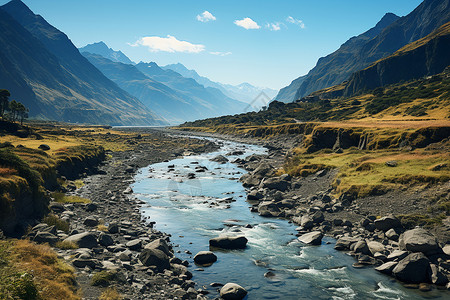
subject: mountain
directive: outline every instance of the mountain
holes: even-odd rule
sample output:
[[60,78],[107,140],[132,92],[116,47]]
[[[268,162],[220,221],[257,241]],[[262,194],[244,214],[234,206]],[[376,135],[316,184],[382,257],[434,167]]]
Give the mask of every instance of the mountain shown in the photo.
[[120,51],[115,51],[111,48],[109,48],[102,40],[101,42],[93,43],[94,44],[89,44],[79,49],[80,53],[87,52],[100,55],[112,61],[127,64],[134,64],[125,54]]
[[276,100],[290,101],[301,98],[315,91],[338,84],[348,79],[351,74],[367,67],[374,62],[380,59],[388,56],[404,46],[421,38],[429,34],[450,20],[450,7],[449,0],[424,0],[416,9],[406,16],[399,18],[392,14],[385,15],[381,21],[375,27],[359,36],[351,39],[345,43],[335,52],[319,60],[314,68],[309,72],[301,83],[293,99],[282,99],[277,96]]
[[165,121],[152,112],[136,99],[121,89],[114,83],[108,79],[82,56],[65,34],[49,24],[40,16],[35,14],[24,4],[19,0],[13,0],[0,8],[0,41],[2,45],[0,49],[0,76],[1,88],[10,90],[12,97],[30,107],[30,117],[71,122],[117,125],[153,125],[164,124]]
[[[375,37],[385,28],[401,17],[391,13],[387,13],[374,27],[363,33],[346,41],[338,50],[327,56],[319,59],[315,67],[305,76],[300,77],[296,79],[288,86],[282,89],[275,99],[284,102],[291,102],[304,96],[314,91],[337,84],[347,79],[350,74],[366,66],[359,56],[359,54],[366,43]],[[376,57],[367,58],[375,61],[382,57],[383,54],[375,53]]]
[[450,65],[450,21],[423,38],[405,46],[392,55],[380,60],[366,68],[353,74],[345,86],[344,95],[349,96],[353,95],[362,91],[369,90],[387,85],[433,75],[443,72],[445,68]]
[[210,116],[218,116],[228,114],[235,114],[245,111],[249,106],[249,105],[226,96],[223,92],[216,88],[203,86],[193,79],[184,77],[180,74],[170,69],[162,69],[155,62],[147,63],[141,62],[135,66],[140,71],[148,77],[169,87],[177,92],[190,101],[195,101],[196,104],[209,110]]
[[206,87],[211,87],[216,88],[220,90],[227,96],[234,99],[247,103],[258,104],[253,102],[263,91],[271,100],[277,93],[277,91],[269,88],[256,87],[248,83],[244,83],[237,85],[224,84],[212,81],[206,77],[201,76],[194,70],[190,70],[186,68],[182,63],[178,63],[174,64],[167,65],[161,68],[168,70],[169,69],[175,71],[183,76],[188,78],[192,78],[198,82]]
[[109,78],[123,89],[140,99],[147,107],[151,107],[157,114],[162,116],[172,124],[177,124],[189,120],[194,120],[220,114],[220,111],[216,108],[205,105],[161,83],[151,79],[138,70],[136,66],[112,61],[99,55],[86,52],[82,52],[83,55]]

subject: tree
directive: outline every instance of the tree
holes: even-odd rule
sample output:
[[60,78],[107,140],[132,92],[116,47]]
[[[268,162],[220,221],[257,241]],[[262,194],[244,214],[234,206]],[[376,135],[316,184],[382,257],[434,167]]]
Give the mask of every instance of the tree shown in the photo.
[[21,125],[23,125],[23,122],[25,118],[28,118],[28,115],[29,109],[25,107],[22,103],[18,102],[17,105],[17,116],[20,120]]
[[9,104],[9,109],[11,117],[10,117],[12,122],[15,122],[16,118],[18,114],[18,105],[19,103],[14,100],[12,100]]
[[9,101],[10,93],[9,91],[4,89],[0,89],[0,117],[3,117],[5,112],[9,107]]

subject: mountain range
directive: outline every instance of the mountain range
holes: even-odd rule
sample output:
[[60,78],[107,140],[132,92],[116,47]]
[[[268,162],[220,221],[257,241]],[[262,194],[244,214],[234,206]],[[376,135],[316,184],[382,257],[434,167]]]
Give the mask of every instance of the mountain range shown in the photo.
[[375,27],[360,35],[352,38],[342,45],[338,50],[327,56],[319,59],[316,65],[307,75],[297,78],[288,87],[282,88],[275,99],[284,102],[291,102],[301,98],[315,91],[323,89],[341,83],[349,78],[353,73],[365,68],[377,61],[392,54],[404,46],[419,39],[424,37],[442,25],[450,21],[450,7],[449,0],[424,0],[416,9],[406,16],[400,17],[390,13],[386,14]]
[[206,87],[210,87],[218,89],[226,95],[231,98],[236,99],[243,102],[254,105],[258,105],[258,102],[254,101],[259,95],[263,92],[271,99],[275,97],[278,91],[273,89],[261,87],[254,86],[248,83],[242,83],[238,85],[225,84],[217,82],[212,81],[206,77],[201,76],[194,70],[187,69],[183,64],[179,63],[175,64],[171,64],[161,67],[164,69],[169,69],[175,71],[183,76],[188,78],[192,78],[198,82]]
[[35,14],[23,3],[19,0],[13,0],[0,8],[0,41],[2,45],[0,49],[0,76],[1,88],[8,89],[13,97],[27,106],[30,110],[30,116],[36,118],[81,123],[120,125],[157,125],[166,124],[165,120],[158,116],[145,106],[136,98],[121,89],[117,85],[107,78],[85,58],[80,53],[65,34],[49,24],[40,16]]
[[79,49],[80,53],[87,52],[97,54],[102,56],[114,62],[118,62],[126,64],[136,64],[128,58],[124,53],[120,51],[116,51],[111,48],[109,48],[102,40],[101,42],[93,43],[94,44],[89,44]]

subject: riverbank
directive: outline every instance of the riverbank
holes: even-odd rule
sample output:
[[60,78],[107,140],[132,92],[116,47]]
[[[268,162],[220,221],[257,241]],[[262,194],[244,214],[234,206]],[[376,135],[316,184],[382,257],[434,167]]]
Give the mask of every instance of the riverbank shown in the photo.
[[[354,268],[374,266],[381,272],[393,276],[402,281],[408,283],[408,287],[419,288],[423,291],[445,288],[450,274],[449,264],[450,218],[440,211],[432,212],[433,204],[449,202],[450,185],[448,181],[426,185],[412,184],[408,188],[392,189],[359,197],[347,193],[337,194],[335,184],[339,169],[322,167],[304,176],[292,176],[280,171],[294,154],[292,149],[301,144],[303,138],[289,135],[260,139],[249,137],[195,132],[191,134],[211,136],[243,142],[262,144],[268,147],[269,155],[255,159],[236,161],[250,173],[240,178],[248,192],[248,201],[252,206],[251,210],[263,216],[285,218],[298,225],[298,238],[308,244],[319,244],[323,235],[328,235],[338,239],[336,249],[348,251],[356,260]],[[445,141],[428,145],[432,149],[448,149],[448,145]],[[427,274],[421,278],[415,278],[403,275],[405,268],[408,272]],[[420,243],[420,247],[411,246],[415,243]],[[413,229],[417,226],[424,229]]]

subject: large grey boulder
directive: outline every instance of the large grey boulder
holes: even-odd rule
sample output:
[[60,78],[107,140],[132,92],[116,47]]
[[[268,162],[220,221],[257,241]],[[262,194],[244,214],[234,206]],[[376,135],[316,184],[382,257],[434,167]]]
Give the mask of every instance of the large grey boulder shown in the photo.
[[430,263],[427,257],[422,253],[412,253],[398,263],[395,267],[392,272],[396,278],[404,282],[411,283],[420,283],[429,281],[431,272]]
[[66,242],[71,242],[75,243],[81,248],[87,248],[91,249],[97,247],[98,245],[96,236],[94,234],[87,232],[83,232],[85,233],[81,233],[70,236],[63,241]]
[[174,255],[173,254],[169,245],[166,241],[166,240],[159,238],[161,239],[157,239],[148,244],[143,248],[148,249],[155,249],[159,250],[163,252],[168,256],[170,257]]
[[221,164],[227,163],[229,160],[225,157],[223,155],[219,155],[210,160],[216,162],[217,162]]
[[368,246],[369,250],[372,254],[373,255],[378,252],[383,252],[385,250],[385,246],[381,243],[376,241],[368,241],[367,244],[367,248]]
[[427,254],[433,254],[439,251],[440,249],[438,242],[435,236],[430,233],[426,230],[421,228],[414,228],[416,229],[409,230],[405,232],[400,236],[399,241],[399,246],[401,250],[405,250],[413,252],[421,252]]
[[84,221],[83,224],[90,227],[94,227],[98,225],[99,223],[98,219],[92,216],[88,216]]
[[211,264],[217,261],[217,257],[213,252],[209,251],[199,251],[194,257],[194,259],[195,263],[203,265],[207,264]]
[[250,174],[261,179],[268,174],[273,170],[273,167],[271,165],[264,162],[260,164],[259,165],[259,166]]
[[375,270],[384,274],[391,275],[393,270],[398,263],[399,262],[390,261],[392,262],[387,262],[375,268]]
[[162,251],[157,249],[145,249],[140,253],[139,258],[140,262],[141,261],[143,265],[148,266],[153,266],[157,268],[157,270],[161,272],[166,269],[170,269],[170,265],[168,256]]
[[245,248],[248,241],[244,236],[229,236],[223,235],[225,236],[220,236],[209,240],[209,242],[210,246],[219,248],[228,249],[243,249]]
[[237,284],[233,283],[227,283],[221,288],[220,293],[220,297],[225,300],[239,300],[243,299],[247,295],[247,291],[241,286]]
[[440,285],[442,286],[447,284],[448,282],[448,278],[446,277],[442,271],[441,267],[438,266],[434,264],[432,264],[430,265],[431,269],[431,281],[433,284]]
[[277,217],[281,214],[281,210],[275,202],[271,201],[262,201],[258,206],[258,211],[261,216],[268,217]]
[[359,241],[359,239],[358,238],[350,237],[340,237],[336,242],[334,249],[341,251],[344,250],[350,250],[351,245]]
[[114,242],[111,236],[108,234],[102,232],[101,234],[100,232],[98,239],[98,243],[103,246],[106,247],[113,245],[114,245]]
[[383,231],[387,231],[390,229],[394,228],[398,228],[402,226],[400,220],[396,218],[396,217],[392,215],[388,215],[388,216],[378,219],[374,221],[375,228]]
[[137,251],[141,249],[142,247],[142,240],[138,239],[134,239],[126,243],[126,247],[127,247],[131,250]]
[[311,245],[320,245],[323,237],[323,234],[319,231],[314,231],[312,232],[311,232],[304,234],[298,238],[298,240],[306,244]]
[[303,215],[300,220],[300,226],[307,230],[312,228],[314,225],[314,223],[311,217],[312,216],[307,215]]
[[366,255],[372,254],[371,253],[369,249],[365,240],[361,240],[352,245],[351,249],[356,253],[360,253]]
[[271,178],[267,178],[262,181],[260,185],[261,188],[265,188],[277,190],[284,192],[285,191],[289,188],[290,184],[289,182],[285,180],[281,177],[275,177]]

